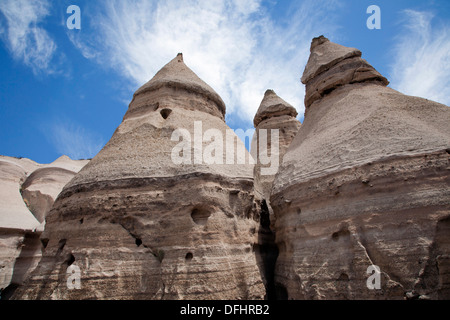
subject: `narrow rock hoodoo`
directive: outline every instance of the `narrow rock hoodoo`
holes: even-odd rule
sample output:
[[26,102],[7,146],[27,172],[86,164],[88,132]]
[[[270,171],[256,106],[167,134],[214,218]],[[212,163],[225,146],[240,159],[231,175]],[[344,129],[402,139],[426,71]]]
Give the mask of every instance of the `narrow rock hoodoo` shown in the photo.
[[[300,128],[301,123],[296,118],[298,113],[294,107],[279,97],[274,91],[269,89],[265,93],[264,97],[254,118],[255,133],[252,142],[251,148],[257,150],[257,163],[255,167],[255,183],[263,194],[264,199],[269,200],[273,181],[287,149]],[[271,147],[272,141],[272,130],[275,130],[279,139],[275,139],[277,144],[274,149]],[[277,156],[276,161],[271,161],[267,165],[262,162],[261,156],[267,157],[270,160],[274,160],[273,155]],[[263,133],[267,136],[262,138],[260,133]]]
[[[407,96],[387,87],[387,80],[361,58],[361,51],[334,44],[322,36],[312,40],[310,57],[301,81],[306,85],[306,114],[304,122],[285,155],[272,189],[271,202],[276,218],[276,241],[280,252],[276,263],[275,280],[279,297],[294,299],[450,298],[450,232],[450,173],[449,169],[450,125],[450,110],[447,106],[417,97]],[[380,290],[367,288],[368,269],[373,264],[381,269]]]
[[[16,299],[261,299],[265,293],[253,250],[256,242],[259,217],[254,203],[253,178],[253,165],[232,161],[218,146],[229,142],[231,137],[239,149],[245,151],[245,147],[224,122],[225,105],[216,92],[193,73],[183,62],[183,56],[179,54],[135,93],[121,124],[103,149],[63,190],[47,218],[45,231],[41,239],[47,243],[42,260],[26,284],[16,292]],[[66,284],[69,264],[79,267],[81,290],[69,290]]]
[[[251,149],[252,153],[257,160],[254,170],[255,186],[256,197],[261,209],[258,247],[260,268],[263,270],[265,284],[267,292],[267,298],[271,299],[275,298],[273,279],[273,273],[278,252],[275,242],[274,217],[272,209],[270,205],[270,195],[273,181],[287,149],[292,140],[298,131],[301,124],[296,118],[298,113],[294,107],[279,97],[274,91],[269,89],[265,92],[264,97],[254,118],[255,133],[252,140]],[[271,145],[273,140],[276,145]]]

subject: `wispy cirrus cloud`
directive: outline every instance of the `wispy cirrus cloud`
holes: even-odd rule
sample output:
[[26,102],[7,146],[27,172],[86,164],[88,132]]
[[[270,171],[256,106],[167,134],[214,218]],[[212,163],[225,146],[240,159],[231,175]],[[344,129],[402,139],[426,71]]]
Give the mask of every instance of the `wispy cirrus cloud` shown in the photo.
[[0,39],[4,42],[14,58],[21,61],[36,73],[42,72],[51,73],[55,71],[51,63],[57,48],[57,45],[47,32],[38,25],[49,15],[50,3],[46,0],[36,0],[32,1],[22,0],[2,0],[0,3],[0,17],[2,29],[0,31]]
[[436,21],[436,25],[433,24],[435,17],[431,12],[425,12],[410,10],[406,10],[402,13],[405,18],[404,23],[404,29],[401,35],[397,39],[397,44],[394,49],[394,55],[395,59],[392,68],[392,77],[391,86],[405,94],[424,97],[450,106],[450,23],[445,23]]
[[[243,122],[250,126],[266,89],[273,89],[287,101],[296,106],[301,115],[304,110],[303,103],[304,89],[299,80],[309,55],[309,48],[312,37],[317,36],[328,30],[332,30],[333,20],[329,15],[336,1],[318,1],[307,0],[295,5],[286,14],[286,20],[289,24],[282,25],[274,21],[261,0],[241,1],[237,0],[177,1],[114,0],[100,3],[99,14],[89,24],[97,30],[94,42],[91,38],[77,38],[71,39],[75,46],[88,58],[96,59],[101,63],[111,66],[133,82],[134,86],[142,85],[179,52],[183,52],[186,64],[219,93],[227,105],[227,120]],[[101,46],[95,48],[92,43]]]
[[72,159],[84,159],[93,158],[101,149],[105,143],[102,137],[95,133],[69,120],[58,119],[52,122],[52,123],[45,127],[45,134],[50,143],[54,146],[55,150],[60,154],[69,156]]

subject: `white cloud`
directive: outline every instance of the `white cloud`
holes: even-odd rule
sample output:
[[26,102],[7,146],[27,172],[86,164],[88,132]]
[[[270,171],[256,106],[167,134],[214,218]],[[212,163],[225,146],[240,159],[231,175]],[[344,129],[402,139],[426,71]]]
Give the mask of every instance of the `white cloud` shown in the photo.
[[94,48],[93,50],[92,44],[88,45],[82,41],[87,41],[88,39],[87,38],[83,38],[80,34],[80,32],[73,32],[72,30],[68,30],[66,33],[68,37],[71,42],[81,53],[86,59],[93,59],[98,57],[98,53]]
[[227,106],[227,120],[231,117],[241,120],[250,125],[266,89],[273,89],[284,99],[297,107],[300,114],[304,112],[303,101],[304,89],[299,80],[309,55],[309,48],[312,37],[320,35],[325,30],[334,30],[329,27],[331,19],[323,21],[324,13],[332,10],[334,1],[323,1],[319,4],[311,0],[304,1],[287,13],[285,25],[278,25],[273,21],[260,0],[241,1],[237,0],[181,1],[170,0],[157,2],[140,0],[116,1],[103,2],[104,6],[91,22],[92,26],[97,28],[96,42],[102,47],[93,53],[92,39],[76,40],[76,46],[83,52],[87,52],[102,63],[110,65],[132,80],[136,87],[150,80],[156,72],[179,52],[183,52],[186,64],[221,95]]
[[434,15],[428,12],[423,12],[407,10],[402,13],[406,16],[404,30],[397,40],[397,44],[394,50],[395,59],[392,69],[392,77],[391,86],[405,94],[424,97],[450,106],[450,24],[448,23],[437,26],[432,25]]
[[0,36],[8,48],[15,59],[21,60],[36,73],[40,71],[51,73],[54,71],[51,62],[57,47],[55,43],[45,30],[37,25],[49,14],[49,2],[45,0],[35,0],[31,1],[23,0],[2,0],[0,3],[0,18],[4,19]]
[[96,134],[87,130],[84,128],[70,121],[63,120],[59,119],[48,127],[45,133],[48,139],[54,146],[57,152],[68,156],[72,159],[85,159],[92,158],[100,151],[104,144],[103,138]]

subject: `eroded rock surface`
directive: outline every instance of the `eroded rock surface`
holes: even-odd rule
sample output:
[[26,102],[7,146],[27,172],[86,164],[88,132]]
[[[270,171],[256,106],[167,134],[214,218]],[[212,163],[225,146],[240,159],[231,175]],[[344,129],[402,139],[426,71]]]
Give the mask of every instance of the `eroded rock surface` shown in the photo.
[[[79,173],[63,190],[47,219],[46,229],[41,238],[46,246],[41,262],[25,285],[16,292],[16,299],[262,299],[265,293],[254,252],[259,218],[254,202],[253,177],[253,164],[226,164],[226,155],[208,149],[211,140],[202,141],[203,134],[211,133],[225,144],[227,127],[224,121],[225,105],[216,92],[195,75],[183,62],[183,58],[180,54],[136,92],[123,121],[105,147]],[[81,290],[69,290],[66,282],[72,265],[78,267],[81,273]],[[235,143],[242,147],[242,142],[232,133]],[[185,142],[184,148],[176,148]]]
[[[283,163],[274,182],[271,198],[271,204],[276,216],[276,240],[280,253],[276,264],[275,275],[278,297],[293,299],[376,299],[433,298],[448,299],[450,295],[449,254],[450,188],[449,152],[450,142],[450,110],[447,106],[417,97],[407,96],[387,87],[387,80],[362,59],[358,50],[340,46],[321,36],[312,41],[310,58],[302,79],[306,86],[306,114],[304,122],[285,155]],[[370,290],[367,286],[367,270],[373,264],[381,269],[381,290]]]
[[[294,107],[282,99],[272,90],[267,90],[256,114],[254,118],[255,133],[253,138],[251,147],[252,151],[255,149],[256,158],[258,159],[255,169],[255,184],[262,193],[265,199],[269,200],[273,181],[287,149],[300,128],[301,124],[296,118],[298,113]],[[275,140],[276,144],[272,149],[272,129],[279,136]],[[273,161],[277,155],[276,161],[265,163],[267,160],[260,158],[263,157]],[[263,133],[265,137],[260,136]]]
[[274,91],[269,89],[265,92],[264,97],[254,118],[255,132],[252,140],[251,149],[252,154],[257,161],[254,169],[255,189],[257,202],[260,208],[260,220],[258,250],[258,262],[262,270],[264,270],[264,281],[267,293],[267,298],[274,299],[275,295],[273,283],[273,273],[278,251],[274,239],[275,235],[274,224],[275,220],[270,203],[270,195],[273,181],[287,149],[292,140],[295,136],[301,124],[296,118],[298,113],[294,107],[279,97]]
[[88,161],[76,161],[64,156],[49,164],[39,164],[29,159],[0,156],[0,283],[3,298],[8,297],[17,286],[21,285],[28,274],[35,268],[41,257],[41,244],[38,238],[43,230],[45,217],[59,193],[67,182],[85,165]]

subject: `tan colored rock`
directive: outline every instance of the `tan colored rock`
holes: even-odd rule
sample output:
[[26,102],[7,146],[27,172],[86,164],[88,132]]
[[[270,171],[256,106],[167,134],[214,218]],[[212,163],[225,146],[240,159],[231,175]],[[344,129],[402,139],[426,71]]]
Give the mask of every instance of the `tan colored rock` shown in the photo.
[[[312,40],[311,56],[302,79],[306,86],[305,102],[307,109],[304,122],[285,155],[283,163],[274,182],[271,198],[271,204],[276,216],[276,240],[280,253],[276,264],[275,277],[279,297],[293,299],[393,299],[416,298],[448,299],[450,295],[450,188],[449,152],[450,142],[450,110],[447,106],[421,98],[404,95],[386,86],[387,81],[368,65],[361,69],[358,51],[333,44],[323,37]],[[367,268],[375,264],[381,269],[381,290],[370,290],[367,286]],[[325,82],[326,90],[321,89]]]
[[29,175],[22,185],[22,195],[25,202],[30,210],[41,224],[42,223],[57,197],[65,185],[80,171],[82,167],[88,163],[88,160],[72,160],[66,156],[62,156],[50,164],[45,165],[34,171]]
[[385,85],[389,83],[386,78],[380,74],[366,61],[361,58],[361,52],[357,49],[345,47],[331,42],[326,38],[322,36],[314,39],[311,49],[311,54],[302,77],[302,81],[306,86],[305,100],[306,114],[311,104],[335,89],[346,84],[369,82]]
[[[269,200],[273,182],[276,173],[286,151],[299,129],[301,124],[296,118],[297,112],[294,107],[282,99],[272,90],[267,90],[256,114],[254,118],[255,132],[252,142],[251,149],[256,151],[258,161],[255,167],[255,184],[259,186],[258,190],[261,190],[265,199]],[[276,166],[273,174],[266,174],[263,168],[270,168],[274,163],[262,164],[259,155],[266,155],[271,156],[273,152],[279,156],[276,162]],[[271,144],[272,142],[271,130],[278,132],[277,146],[272,150]],[[268,136],[262,140],[258,138],[261,130]]]
[[[224,121],[225,105],[218,95],[184,64],[180,54],[156,74],[154,78],[137,91],[121,124],[105,147],[65,187],[47,218],[46,228],[42,238],[46,245],[43,258],[25,285],[16,292],[16,299],[261,299],[265,294],[253,247],[257,240],[258,215],[254,203],[253,178],[253,164],[226,164],[226,155],[210,151],[211,142],[196,139],[196,134],[213,133],[222,135],[223,143],[229,130]],[[81,290],[69,290],[67,283],[69,266],[81,268]],[[173,157],[179,157],[182,152],[174,152],[180,144],[189,140],[172,136],[181,129],[192,138],[192,143],[182,151],[186,163],[175,163]],[[197,163],[200,148],[204,151],[201,163]],[[208,163],[211,158],[224,164]],[[232,133],[231,137],[238,143],[238,138]]]
[[75,161],[63,156],[51,164],[39,164],[29,159],[0,156],[0,283],[3,297],[9,296],[18,285],[22,284],[25,277],[35,268],[41,257],[41,245],[39,237],[43,229],[43,223],[45,216],[49,211],[55,199],[64,186],[87,161]]
[[0,160],[0,195],[1,199],[0,214],[0,225],[2,228],[26,230],[31,231],[37,228],[40,224],[30,212],[25,204],[21,195],[21,186],[27,177],[25,169],[12,161],[5,161],[5,157],[1,157]]
[[[252,141],[251,147],[252,153],[257,160],[254,171],[256,199],[260,208],[260,222],[258,246],[258,262],[261,270],[264,270],[263,274],[263,278],[267,293],[267,298],[271,299],[275,298],[275,294],[273,284],[273,273],[278,251],[274,240],[275,236],[274,227],[275,221],[273,211],[270,204],[270,197],[273,181],[287,149],[292,140],[295,136],[301,124],[296,118],[297,112],[294,107],[282,99],[272,90],[267,90],[256,114],[254,118],[255,132]],[[270,163],[264,163],[260,157],[270,156]],[[275,145],[272,145],[272,138],[274,138]]]

